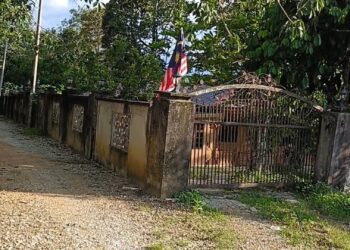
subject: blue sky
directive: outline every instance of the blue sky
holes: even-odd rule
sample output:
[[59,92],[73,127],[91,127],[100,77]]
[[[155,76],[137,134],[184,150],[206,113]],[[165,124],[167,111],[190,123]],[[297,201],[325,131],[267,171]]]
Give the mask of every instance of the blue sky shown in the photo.
[[[77,8],[80,3],[81,6],[83,1],[79,0],[42,0],[43,2],[43,17],[42,26],[45,28],[50,28],[59,26],[64,19],[69,18],[70,14],[69,11],[72,9]],[[108,0],[104,0],[103,2],[108,2]],[[35,20],[37,17],[35,13],[35,15]]]

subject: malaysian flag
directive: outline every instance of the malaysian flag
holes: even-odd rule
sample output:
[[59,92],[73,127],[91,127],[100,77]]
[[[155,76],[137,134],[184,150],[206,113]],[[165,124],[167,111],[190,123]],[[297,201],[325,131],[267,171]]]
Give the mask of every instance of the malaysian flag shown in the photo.
[[185,51],[185,43],[183,30],[181,28],[181,32],[176,44],[176,46],[170,61],[164,77],[162,81],[160,86],[159,91],[167,92],[171,92],[175,90],[177,82],[180,81],[183,76],[186,75],[188,70],[187,65],[187,57]]

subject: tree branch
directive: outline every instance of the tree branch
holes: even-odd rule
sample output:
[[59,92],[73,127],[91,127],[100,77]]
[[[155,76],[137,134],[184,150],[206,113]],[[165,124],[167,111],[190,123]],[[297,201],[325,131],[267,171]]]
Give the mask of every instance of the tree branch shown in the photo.
[[280,2],[280,0],[277,0],[277,2],[285,15],[290,22],[293,23],[294,21],[290,18],[288,14]]

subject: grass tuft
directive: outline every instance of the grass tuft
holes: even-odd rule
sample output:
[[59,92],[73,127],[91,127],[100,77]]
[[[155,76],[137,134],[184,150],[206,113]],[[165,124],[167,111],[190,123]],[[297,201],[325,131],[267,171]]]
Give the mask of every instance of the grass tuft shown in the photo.
[[197,191],[187,191],[179,193],[175,196],[178,202],[192,209],[193,213],[189,213],[180,220],[174,221],[170,219],[166,223],[168,228],[181,225],[185,228],[189,229],[185,237],[178,240],[174,247],[176,248],[180,247],[179,242],[183,241],[187,243],[190,242],[199,241],[206,242],[212,249],[235,249],[236,236],[228,215],[226,215],[215,209],[210,208],[206,203],[203,194]]
[[206,201],[205,203],[203,195],[200,192],[196,191],[184,191],[186,192],[181,192],[176,195],[175,196],[175,197],[179,203],[181,203],[188,207],[192,208],[195,212],[202,212],[206,210],[207,210]]

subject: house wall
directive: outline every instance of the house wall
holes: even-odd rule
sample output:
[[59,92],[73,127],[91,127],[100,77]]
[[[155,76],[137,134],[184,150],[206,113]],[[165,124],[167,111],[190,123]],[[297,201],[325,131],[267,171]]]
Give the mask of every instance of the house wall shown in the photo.
[[234,142],[222,142],[220,138],[220,127],[215,127],[209,124],[205,124],[204,129],[203,147],[199,148],[193,148],[192,153],[191,162],[192,166],[197,165],[213,164],[217,164],[221,166],[240,165],[244,166],[249,164],[251,157],[250,153],[249,153],[251,149],[249,135],[246,127],[240,126],[237,127],[237,140]]

